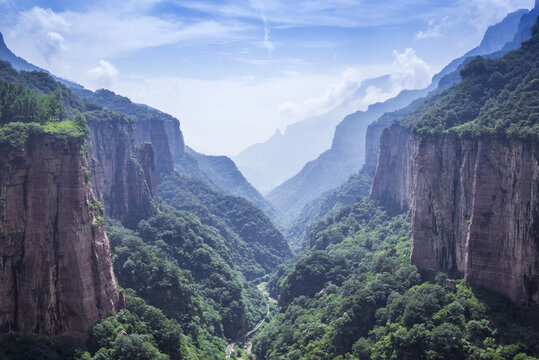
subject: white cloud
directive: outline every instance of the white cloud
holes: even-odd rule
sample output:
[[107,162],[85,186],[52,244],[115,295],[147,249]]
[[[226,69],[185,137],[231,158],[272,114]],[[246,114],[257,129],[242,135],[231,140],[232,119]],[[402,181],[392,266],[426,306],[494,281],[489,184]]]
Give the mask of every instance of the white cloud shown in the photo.
[[45,60],[49,63],[52,56],[53,56],[59,52],[65,50],[65,41],[62,35],[56,32],[47,32],[40,42],[38,43],[36,48],[42,55]]
[[214,20],[183,22],[176,19],[148,15],[146,9],[159,0],[140,0],[133,2],[113,2],[113,4],[98,4],[83,12],[68,11],[56,12],[50,9],[44,9],[36,6],[15,16],[15,24],[7,28],[5,33],[8,44],[15,53],[60,76],[74,79],[92,70],[101,59],[111,59],[124,56],[135,51],[148,48],[196,41],[197,43],[217,41],[233,41],[250,26],[234,22],[222,22]]
[[391,76],[393,82],[393,86],[396,91],[400,91],[403,89],[416,89],[425,87],[429,85],[433,74],[431,69],[428,64],[418,57],[413,48],[407,48],[404,52],[400,53],[396,50],[393,51],[393,55],[394,59],[393,64],[395,69]]
[[340,82],[331,85],[322,96],[307,99],[299,103],[295,103],[290,101],[285,102],[279,105],[279,111],[282,116],[296,121],[307,117],[319,115],[331,110],[340,105],[346,100],[351,97],[360,85],[361,81],[360,73],[356,69],[348,68],[342,73]]
[[110,87],[114,80],[115,80],[119,73],[113,65],[109,62],[105,60],[100,60],[99,65],[93,68],[87,72],[87,80],[93,85],[92,87],[93,89]]
[[265,16],[263,15],[262,14],[262,19],[264,23],[264,35],[263,46],[268,50],[268,54],[271,55],[275,48],[274,44],[270,41],[270,30],[268,22]]
[[448,18],[447,16],[446,16],[436,23],[434,20],[430,20],[429,23],[429,28],[426,30],[417,32],[415,36],[416,39],[422,39],[439,38],[442,34],[444,25],[446,25]]
[[252,7],[260,13],[260,17],[263,23],[264,27],[264,35],[262,45],[268,52],[268,56],[272,56],[271,55],[275,48],[275,45],[271,42],[270,37],[270,26],[265,14],[265,3],[261,0],[251,0],[250,2]]
[[347,109],[351,112],[364,109],[369,105],[376,102],[384,101],[396,95],[404,89],[416,89],[423,88],[429,85],[433,74],[431,69],[427,63],[417,56],[413,49],[408,48],[400,54],[397,50],[393,50],[393,62],[389,67],[383,66],[389,73],[389,78],[377,85],[369,85],[359,96],[357,90],[362,84],[360,72],[353,68],[347,69],[341,76],[340,82],[331,85],[322,96],[307,99],[298,103],[287,101],[278,106],[281,116],[297,121],[309,117],[323,114],[345,104]]

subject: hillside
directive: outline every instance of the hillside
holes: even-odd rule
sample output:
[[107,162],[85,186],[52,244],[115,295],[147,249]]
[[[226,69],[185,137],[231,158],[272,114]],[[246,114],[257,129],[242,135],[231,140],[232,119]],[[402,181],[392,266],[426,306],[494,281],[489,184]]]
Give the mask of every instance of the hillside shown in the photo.
[[288,241],[293,251],[298,252],[307,244],[310,233],[317,224],[326,218],[334,215],[345,206],[353,204],[360,196],[364,197],[368,195],[371,187],[372,177],[362,171],[358,173],[353,175],[340,186],[334,190],[330,190],[311,201],[304,206],[300,213],[288,227],[284,234]]
[[267,200],[246,180],[244,176],[238,169],[233,161],[229,158],[225,156],[211,156],[198,153],[187,146],[184,155],[176,163],[177,170],[182,174],[202,181],[213,189],[227,194],[245,198],[262,210],[278,225],[281,220],[281,216]]

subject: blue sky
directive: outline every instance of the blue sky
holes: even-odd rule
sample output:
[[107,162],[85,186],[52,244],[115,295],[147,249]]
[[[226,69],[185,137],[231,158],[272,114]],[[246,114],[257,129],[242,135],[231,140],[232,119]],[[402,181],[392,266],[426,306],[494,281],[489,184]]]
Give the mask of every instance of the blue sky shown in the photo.
[[70,1],[60,0],[0,0],[0,28],[9,47],[19,56],[58,75],[78,82],[91,89],[106,87],[140,102],[157,107],[180,118],[187,143],[204,152],[233,155],[252,143],[262,141],[278,129],[309,116],[320,114],[340,104],[364,79],[384,74],[392,74],[393,84],[389,89],[373,89],[360,105],[388,98],[403,88],[415,88],[427,85],[432,75],[453,59],[478,45],[486,28],[502,19],[508,12],[533,6],[534,0],[392,0],[380,1],[368,0],[300,1],[232,0],[211,1],[201,0]]

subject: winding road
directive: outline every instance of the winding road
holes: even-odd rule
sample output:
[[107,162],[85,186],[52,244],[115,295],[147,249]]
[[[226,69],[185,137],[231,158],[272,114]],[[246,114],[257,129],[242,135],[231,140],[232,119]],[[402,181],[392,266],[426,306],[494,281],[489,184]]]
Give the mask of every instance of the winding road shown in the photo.
[[226,353],[226,359],[229,359],[234,347],[237,343],[245,341],[260,329],[269,313],[269,304],[272,300],[267,292],[263,290],[264,282],[256,286],[268,299],[267,310],[266,315],[259,321],[255,327],[246,333],[239,337],[235,339],[227,346]]

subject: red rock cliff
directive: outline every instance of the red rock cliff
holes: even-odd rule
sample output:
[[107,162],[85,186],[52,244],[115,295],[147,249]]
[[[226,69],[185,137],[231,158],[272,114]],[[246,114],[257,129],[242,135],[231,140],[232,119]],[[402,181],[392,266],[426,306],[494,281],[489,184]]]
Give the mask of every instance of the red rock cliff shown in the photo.
[[90,137],[92,185],[97,198],[103,203],[106,215],[118,220],[127,226],[134,226],[141,220],[150,217],[154,210],[154,202],[158,200],[157,187],[157,176],[154,151],[152,145],[144,146],[137,150],[134,146],[134,125],[117,121],[97,121],[88,123],[91,130]]
[[86,164],[80,154],[80,138],[72,138],[64,144],[50,135],[31,135],[23,149],[10,151],[0,158],[0,279],[0,325],[11,330],[46,335],[67,334],[81,338],[86,337],[88,328],[100,319],[124,307],[123,298],[118,294],[112,269],[108,240],[102,225],[96,222],[96,217],[90,205],[93,198],[92,189],[86,184],[83,168]]
[[470,284],[485,287],[504,294],[517,303],[533,306],[539,305],[539,144],[491,138],[462,139],[454,135],[442,135],[420,142],[407,130],[395,125],[382,134],[378,165],[371,193],[372,198],[393,206],[401,206],[402,210],[411,209],[413,232],[411,261],[417,266],[429,270],[441,270],[454,273],[462,273]]
[[[155,149],[157,170],[159,176],[167,174],[175,170],[174,164],[173,155],[166,129],[166,121],[156,118],[150,120],[140,120],[135,122],[136,130],[136,141],[137,145],[147,142],[151,143]],[[183,142],[183,135],[182,137],[182,144]]]

